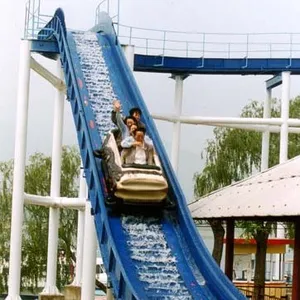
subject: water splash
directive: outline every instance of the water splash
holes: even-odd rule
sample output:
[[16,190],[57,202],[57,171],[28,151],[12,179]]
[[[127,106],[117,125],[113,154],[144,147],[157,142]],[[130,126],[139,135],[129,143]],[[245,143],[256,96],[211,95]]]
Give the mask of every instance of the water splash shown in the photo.
[[122,216],[122,225],[128,237],[128,245],[131,253],[131,257],[135,262],[139,279],[144,283],[147,294],[152,300],[156,298],[169,300],[174,299],[192,299],[178,271],[176,264],[176,260],[167,244],[159,218],[128,216]]
[[89,99],[94,115],[97,128],[102,140],[103,140],[108,131],[115,127],[111,120],[112,101],[116,98],[109,76],[109,72],[104,59],[101,48],[99,45],[96,33],[90,32],[72,32],[75,42],[85,82],[89,95]]
[[[135,263],[140,281],[144,284],[148,299],[173,300],[175,299],[188,300],[192,299],[178,271],[176,264],[176,260],[167,244],[162,228],[161,221],[157,218],[148,218],[129,216],[122,216],[122,225],[125,232],[128,236],[128,246],[131,253],[131,257]],[[114,126],[111,120],[112,101],[116,98],[110,79],[109,72],[105,62],[101,48],[98,43],[96,34],[91,32],[72,32],[80,61],[85,82],[89,95],[89,99],[93,111],[98,131],[102,139],[103,139],[109,130]]]

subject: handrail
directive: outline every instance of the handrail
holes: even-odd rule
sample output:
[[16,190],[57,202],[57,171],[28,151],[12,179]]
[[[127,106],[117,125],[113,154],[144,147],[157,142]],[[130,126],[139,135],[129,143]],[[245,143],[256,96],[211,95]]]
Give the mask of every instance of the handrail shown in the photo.
[[165,31],[171,33],[189,34],[193,34],[197,35],[201,34],[216,35],[235,35],[237,36],[242,35],[244,36],[248,34],[251,35],[263,35],[267,34],[274,35],[279,35],[296,34],[300,34],[300,32],[296,32],[292,33],[288,32],[271,32],[265,33],[261,32],[257,33],[253,32],[247,33],[235,32],[231,33],[221,32],[207,32],[193,31],[189,31],[169,30],[163,29],[149,28],[143,27],[133,26],[122,24],[120,24],[120,27],[128,28],[132,28],[140,30],[150,31],[155,32],[155,31],[159,32],[163,32]]
[[[117,12],[115,16],[116,20],[115,25],[118,38],[122,44],[135,45],[137,54],[153,55],[162,56],[162,64],[165,56],[182,57],[199,57],[203,66],[205,58],[211,58],[216,56],[219,58],[241,58],[245,59],[245,68],[247,68],[249,58],[287,58],[287,68],[292,66],[293,59],[300,58],[300,32],[283,32],[277,33],[273,32],[265,33],[238,33],[186,31],[172,30],[165,30],[154,28],[148,28],[125,25],[119,23],[120,15],[120,0],[118,0],[118,5]],[[38,33],[42,27],[44,27],[52,16],[46,15],[40,13],[40,0],[29,0],[26,6],[24,37],[28,39],[36,39]],[[95,23],[96,25],[100,23],[99,19],[101,11],[107,11],[108,15],[112,9],[110,0],[101,0],[96,8]]]
[[24,34],[24,38],[27,39],[36,39],[39,32],[49,21],[53,16],[44,14],[41,14],[40,9],[40,0],[30,0],[26,3],[25,8],[25,15]]
[[291,64],[293,59],[300,58],[300,33],[211,33],[152,29],[119,24],[119,38],[122,44],[133,44],[137,49],[138,54],[167,56],[191,57],[195,56],[202,59],[211,57],[217,53],[221,56],[217,58],[242,58],[246,59],[245,64],[247,68],[247,58],[285,58],[289,59],[289,63],[288,68]]

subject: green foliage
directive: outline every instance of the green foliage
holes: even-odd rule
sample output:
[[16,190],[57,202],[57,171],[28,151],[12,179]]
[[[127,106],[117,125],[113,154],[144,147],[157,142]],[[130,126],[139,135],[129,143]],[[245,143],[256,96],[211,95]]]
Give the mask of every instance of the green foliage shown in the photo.
[[[207,141],[207,146],[201,156],[206,158],[206,165],[201,173],[196,173],[194,177],[195,182],[194,189],[195,196],[201,197],[215,190],[240,180],[250,175],[255,171],[260,170],[261,156],[261,144],[262,134],[259,132],[249,131],[238,129],[214,128],[214,138]],[[270,144],[269,167],[273,166],[279,163],[279,134],[275,133],[270,133]],[[240,117],[250,117],[254,118],[263,116],[263,104],[253,101],[245,106]],[[299,134],[289,134],[289,148],[288,157],[291,158],[300,154],[300,139]],[[290,101],[290,118],[299,118],[300,112],[300,96]],[[272,102],[271,117],[280,117],[280,101],[275,99]]]
[[[201,197],[215,190],[231,184],[251,175],[255,171],[260,170],[261,158],[261,145],[262,133],[258,132],[241,130],[242,129],[215,128],[214,131],[214,138],[209,140],[203,154],[206,160],[206,165],[201,173],[195,174],[194,178],[195,182],[194,189],[195,196]],[[279,163],[279,133],[270,133],[269,167],[273,166]],[[263,104],[253,101],[245,106],[240,117],[263,117]],[[300,154],[300,139],[299,134],[289,134],[288,157],[290,159]],[[299,118],[300,112],[300,96],[290,101],[290,118]],[[256,224],[259,228],[260,223],[246,222],[240,222],[239,225],[243,227],[247,236],[253,236],[256,231]],[[271,114],[272,117],[280,117],[280,101],[275,99],[272,101]],[[273,227],[272,224],[267,224],[266,228],[271,232]]]
[[13,161],[6,162],[0,162],[0,178],[1,182],[0,197],[0,221],[0,263],[0,277],[0,292],[1,292],[7,289],[8,279],[8,269],[9,247],[10,234],[11,212],[11,199],[12,181],[13,165]]
[[[243,179],[249,176],[255,171],[260,170],[261,158],[261,148],[262,134],[258,132],[224,128],[216,128],[214,131],[214,138],[208,141],[205,151],[206,166],[201,173],[195,174],[194,179],[195,180],[194,191],[195,196],[201,197],[213,191]],[[236,225],[244,229],[243,235],[247,238],[255,238],[257,245],[255,274],[254,278],[255,292],[258,296],[263,291],[265,279],[265,270],[266,242],[270,233],[275,229],[276,223],[260,221],[251,222],[241,221]],[[279,163],[279,146],[280,138],[278,133],[270,133],[269,166],[271,167]],[[255,100],[244,107],[240,117],[254,118],[263,116],[263,106]],[[289,134],[288,149],[288,159],[292,158],[300,154],[299,134]],[[299,118],[300,112],[300,96],[290,101],[290,118]],[[271,109],[271,117],[280,117],[280,101],[273,99]],[[289,223],[286,227],[289,231],[290,236],[294,234],[293,226]]]
[[[22,248],[22,260],[23,262],[21,271],[22,281],[22,288],[34,292],[45,278],[47,257],[48,227],[49,209],[44,207],[30,205],[26,205],[24,209],[24,218]],[[10,217],[12,193],[13,163],[11,160],[10,162],[0,163],[0,175],[2,180],[2,184],[0,192],[0,209],[1,221],[0,226],[5,227],[5,230],[0,230],[0,261],[3,260],[7,261],[9,255],[10,225]],[[64,267],[64,272],[61,272],[61,265],[59,265],[57,282],[58,288],[65,284],[70,280],[70,266],[74,264],[74,258],[71,254],[75,247],[74,242],[76,241],[77,215],[76,211],[70,210],[61,210],[59,234],[59,253],[65,252]],[[40,153],[36,153],[29,158],[25,173],[25,193],[45,196],[50,195],[51,171],[51,158]],[[80,167],[80,158],[77,149],[73,147],[64,147],[62,154],[61,191],[61,196],[68,197],[76,197],[78,189],[78,179]],[[4,273],[0,273],[0,292],[5,292],[7,289],[7,280]]]

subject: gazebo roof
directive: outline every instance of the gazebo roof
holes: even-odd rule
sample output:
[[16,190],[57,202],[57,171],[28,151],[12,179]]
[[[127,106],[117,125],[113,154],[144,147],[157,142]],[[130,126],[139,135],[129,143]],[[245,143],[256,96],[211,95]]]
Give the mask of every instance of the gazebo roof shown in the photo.
[[254,218],[266,219],[271,218],[278,219],[295,216],[300,216],[300,156],[286,162],[252,176],[247,179],[237,182],[229,186],[216,191],[197,200],[188,206],[194,219],[217,219],[239,218],[241,219]]

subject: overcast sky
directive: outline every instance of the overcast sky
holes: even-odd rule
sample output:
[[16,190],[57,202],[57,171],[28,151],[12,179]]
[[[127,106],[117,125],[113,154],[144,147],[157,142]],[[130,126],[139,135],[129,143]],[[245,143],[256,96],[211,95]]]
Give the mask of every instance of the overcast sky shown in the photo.
[[[253,33],[272,32],[300,32],[299,16],[300,12],[300,2],[296,0],[265,0],[261,1],[231,0],[211,0],[207,1],[193,0],[121,0],[120,20],[122,24],[149,28],[184,31],[201,32]],[[1,42],[0,55],[0,134],[1,147],[0,156],[1,161],[13,158],[14,152],[14,140],[16,109],[16,101],[20,39],[23,35],[24,12],[25,2],[21,0],[1,0],[0,21],[0,38]],[[265,94],[265,81],[269,76],[190,76],[184,83],[184,93],[183,114],[210,116],[238,116],[243,106],[253,99],[263,101]],[[52,120],[54,89],[48,84],[31,71],[30,106],[28,144],[27,151],[29,155],[37,151],[51,154]],[[193,126],[184,125],[182,132],[180,167],[179,177],[187,197],[191,200],[193,187],[192,177],[195,172],[200,171],[203,166],[200,155],[205,145],[206,140],[211,137],[212,129],[201,126]],[[168,78],[170,74],[161,75],[136,73],[135,75],[145,100],[151,112],[164,113],[173,112],[174,81]],[[92,0],[81,1],[77,0],[43,0],[41,6],[41,11],[46,14],[52,14],[58,6],[65,10],[66,21],[69,28],[86,30],[94,25],[95,8],[100,1]],[[76,138],[69,107],[66,102],[64,144],[76,144]],[[158,127],[169,151],[171,143],[172,125],[158,122]],[[294,75],[292,79],[291,97],[300,94],[300,80]],[[53,70],[53,63],[44,59],[40,60],[47,66]],[[280,97],[280,88],[275,88],[274,97]],[[116,10],[116,1],[111,0],[111,10]]]

